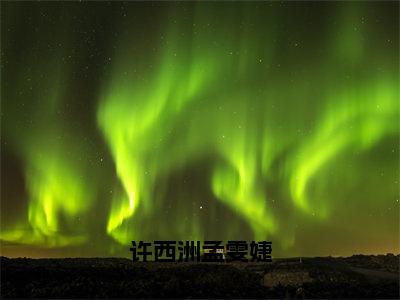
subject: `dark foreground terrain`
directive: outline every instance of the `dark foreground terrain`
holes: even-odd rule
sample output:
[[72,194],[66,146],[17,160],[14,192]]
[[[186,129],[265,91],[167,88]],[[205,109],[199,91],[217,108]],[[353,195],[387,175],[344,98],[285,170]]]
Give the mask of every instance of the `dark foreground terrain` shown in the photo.
[[199,263],[169,263],[141,262],[133,263],[129,259],[106,258],[36,259],[19,258],[15,259],[1,258],[1,298],[8,298],[394,298],[399,299],[399,255],[390,255],[368,256],[358,255],[346,258],[300,258],[276,260],[269,264],[253,263],[225,263],[221,264]]

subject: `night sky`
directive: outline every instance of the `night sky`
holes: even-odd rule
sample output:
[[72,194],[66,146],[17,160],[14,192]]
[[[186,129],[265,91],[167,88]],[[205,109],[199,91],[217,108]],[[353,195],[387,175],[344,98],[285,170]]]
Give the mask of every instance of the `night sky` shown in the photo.
[[273,256],[307,256],[399,253],[399,2],[307,2],[289,3],[273,2],[223,3],[65,2],[61,3],[1,2],[1,254],[9,256],[53,257],[58,256],[128,256],[131,240],[270,240],[273,244]]

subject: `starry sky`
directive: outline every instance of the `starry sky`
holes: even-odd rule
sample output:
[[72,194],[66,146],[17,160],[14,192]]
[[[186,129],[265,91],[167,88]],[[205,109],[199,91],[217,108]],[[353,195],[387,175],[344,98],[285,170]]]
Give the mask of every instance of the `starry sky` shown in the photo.
[[10,256],[51,257],[87,256],[128,256],[131,240],[272,240],[274,257],[399,253],[399,2],[259,2],[238,3],[154,2],[61,2],[1,2],[1,255]]

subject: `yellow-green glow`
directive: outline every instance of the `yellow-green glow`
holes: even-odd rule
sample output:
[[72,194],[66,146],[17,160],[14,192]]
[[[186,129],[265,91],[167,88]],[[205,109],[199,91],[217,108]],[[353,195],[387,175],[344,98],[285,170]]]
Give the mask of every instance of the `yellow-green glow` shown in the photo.
[[346,254],[374,251],[376,244],[357,249],[374,239],[381,249],[398,248],[399,194],[399,118],[398,27],[398,4],[366,2],[339,3],[323,2],[294,4],[289,2],[197,3],[149,3],[145,2],[76,4],[65,2],[58,8],[39,3],[16,4],[8,2],[2,20],[2,182],[1,241],[10,249],[24,247],[73,255],[126,256],[131,240],[272,240],[276,256]]
[[355,150],[364,151],[378,142],[381,138],[398,132],[399,105],[398,90],[387,88],[396,84],[388,81],[380,84],[371,84],[368,88],[358,89],[354,91],[346,91],[331,101],[332,105],[328,107],[324,118],[315,134],[308,139],[304,140],[303,146],[299,148],[293,165],[289,166],[291,175],[290,184],[293,199],[297,206],[310,213],[315,213],[321,217],[325,217],[327,213],[327,203],[322,199],[313,206],[307,198],[307,184],[314,176],[318,176],[318,170],[342,151]]
[[[7,134],[14,148],[14,152],[24,164],[25,186],[19,187],[26,191],[27,201],[27,212],[23,219],[16,221],[2,229],[1,239],[8,242],[15,242],[23,244],[31,244],[48,247],[58,247],[85,243],[88,234],[81,228],[76,228],[78,218],[83,218],[94,201],[94,186],[88,185],[88,162],[83,160],[86,155],[80,151],[86,146],[83,138],[69,128],[70,123],[64,120],[60,112],[64,104],[70,100],[66,98],[65,77],[60,70],[68,68],[55,57],[50,60],[44,57],[35,66],[46,75],[27,77],[22,73],[21,78],[17,85],[20,91],[17,98],[20,103],[32,107],[30,119],[24,119],[15,125],[9,125]],[[95,176],[91,175],[91,183],[96,184]],[[37,88],[36,94],[32,92],[32,85]],[[32,98],[26,99],[29,94]]]
[[168,42],[160,48],[160,66],[153,71],[148,71],[142,74],[142,80],[135,80],[135,75],[131,75],[133,67],[125,62],[130,60],[128,43],[124,49],[126,53],[119,55],[125,59],[116,56],[115,60],[120,62],[116,68],[117,77],[112,79],[112,84],[107,89],[98,109],[98,122],[110,146],[115,161],[117,173],[125,191],[125,196],[112,201],[107,227],[107,232],[118,241],[128,243],[134,235],[134,228],[122,228],[125,219],[132,218],[140,205],[144,212],[152,209],[151,201],[153,185],[159,172],[170,167],[169,157],[162,157],[163,144],[173,125],[174,120],[182,111],[187,103],[192,102],[199,93],[201,88],[205,88],[215,77],[217,62],[206,58],[206,53],[194,58],[187,53],[183,53],[179,46],[180,38],[174,27],[164,36]]

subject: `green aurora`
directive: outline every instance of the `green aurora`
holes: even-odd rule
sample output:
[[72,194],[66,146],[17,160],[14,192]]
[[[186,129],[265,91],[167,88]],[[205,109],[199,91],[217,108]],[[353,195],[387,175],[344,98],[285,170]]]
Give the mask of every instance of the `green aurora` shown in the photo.
[[2,2],[1,152],[1,252],[8,256],[129,256],[129,245],[131,240],[272,240],[275,256],[347,255],[357,253],[399,252],[399,39],[399,3],[340,2],[160,3],[22,3]]

